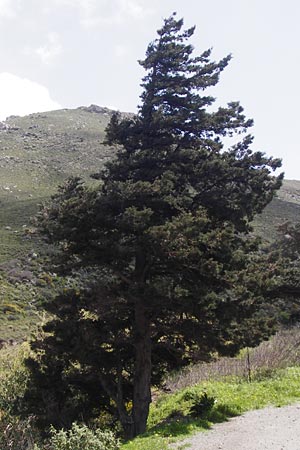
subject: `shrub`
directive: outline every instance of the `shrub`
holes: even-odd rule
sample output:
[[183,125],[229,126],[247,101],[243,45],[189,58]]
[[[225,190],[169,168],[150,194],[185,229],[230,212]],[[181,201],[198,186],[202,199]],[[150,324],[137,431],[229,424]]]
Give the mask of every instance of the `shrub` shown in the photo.
[[2,413],[0,416],[0,446],[1,450],[38,450],[35,446],[34,442],[38,437],[32,425],[32,419],[30,418],[23,420]]
[[193,399],[193,403],[190,409],[189,414],[194,417],[199,417],[201,418],[205,416],[210,412],[213,407],[215,403],[215,398],[211,396],[208,396],[206,392],[205,391],[202,395],[196,394],[195,394]]
[[0,355],[0,450],[34,450],[34,441],[38,441],[39,436],[37,431],[33,425],[33,417],[22,419],[17,416],[22,406],[22,401],[28,378],[28,372],[24,365],[24,359],[29,353],[29,347],[25,344],[15,347],[7,347],[2,349]]
[[53,427],[51,430],[51,436],[49,444],[49,450],[118,450],[120,447],[119,441],[111,431],[107,430],[104,431],[99,429],[95,430],[90,430],[87,426],[74,423],[69,431],[62,430],[56,431]]
[[29,352],[29,348],[27,344],[23,344],[14,348],[10,347],[1,350],[0,361],[0,410],[8,414],[19,412],[26,387],[28,378],[28,371],[24,364],[24,358],[28,356]]

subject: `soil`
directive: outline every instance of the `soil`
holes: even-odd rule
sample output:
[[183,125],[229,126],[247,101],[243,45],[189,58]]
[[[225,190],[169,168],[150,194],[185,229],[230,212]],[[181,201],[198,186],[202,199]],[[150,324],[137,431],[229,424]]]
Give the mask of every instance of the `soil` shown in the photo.
[[300,450],[300,404],[298,404],[279,408],[273,407],[248,412],[241,416],[231,419],[227,422],[215,425],[209,431],[197,434],[190,438],[180,442],[177,448],[185,448],[189,450]]

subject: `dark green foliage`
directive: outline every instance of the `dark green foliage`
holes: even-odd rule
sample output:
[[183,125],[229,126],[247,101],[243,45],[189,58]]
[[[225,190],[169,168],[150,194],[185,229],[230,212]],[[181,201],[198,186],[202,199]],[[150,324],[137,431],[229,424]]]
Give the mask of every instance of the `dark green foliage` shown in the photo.
[[101,384],[101,373],[95,370],[98,364],[102,365],[101,347],[96,349],[97,344],[102,341],[93,326],[93,318],[85,317],[85,305],[74,290],[70,290],[56,298],[55,302],[48,305],[51,313],[56,314],[56,318],[45,325],[43,336],[32,343],[32,349],[37,351],[36,357],[27,359],[27,365],[32,375],[29,385],[29,389],[25,397],[25,402],[29,409],[33,404],[40,427],[44,428],[50,423],[58,428],[69,428],[76,419],[89,420],[99,415],[99,405],[101,405],[101,411],[112,417],[114,411],[109,396],[102,390],[98,388]]
[[88,275],[77,292],[67,291],[47,307],[56,317],[43,329],[51,334],[33,343],[37,356],[29,362],[36,391],[49,404],[45,391],[55,398],[55,406],[44,419],[52,421],[55,414],[58,426],[64,424],[68,400],[77,405],[71,415],[90,415],[98,409],[116,410],[127,436],[137,435],[145,430],[151,398],[150,384],[159,384],[165,373],[195,360],[209,360],[214,352],[230,356],[246,345],[254,345],[269,334],[272,328],[272,321],[263,314],[263,288],[268,281],[269,274],[262,271],[255,253],[258,243],[247,236],[252,218],[265,207],[281,184],[282,176],[272,178],[271,174],[281,163],[249,149],[252,139],[249,135],[229,149],[223,149],[222,137],[245,132],[252,122],[246,119],[239,104],[234,102],[214,112],[207,111],[214,98],[200,95],[206,88],[216,84],[230,57],[212,63],[209,50],[198,57],[192,57],[192,47],[185,41],[193,34],[194,28],[182,32],[183,21],[171,16],[158,32],[159,38],[149,45],[145,60],[140,63],[148,71],[143,81],[142,105],[137,116],[123,119],[117,114],[113,116],[107,130],[107,143],[118,146],[117,158],[107,165],[98,188],[90,190],[78,179],[71,179],[53,198],[52,203],[40,213],[40,227],[49,240],[60,245],[62,270],[85,270]]
[[299,323],[300,319],[300,267],[299,263],[300,247],[300,227],[299,223],[295,225],[285,222],[279,228],[279,237],[278,241],[269,247],[268,262],[272,267],[273,275],[273,282],[267,290],[266,297],[270,298],[279,320],[282,324],[289,325]]
[[212,409],[215,403],[216,399],[212,396],[208,396],[206,392],[205,391],[202,395],[196,394],[195,393],[192,399],[192,406],[191,406],[189,414],[193,417],[197,417],[202,418],[206,416]]

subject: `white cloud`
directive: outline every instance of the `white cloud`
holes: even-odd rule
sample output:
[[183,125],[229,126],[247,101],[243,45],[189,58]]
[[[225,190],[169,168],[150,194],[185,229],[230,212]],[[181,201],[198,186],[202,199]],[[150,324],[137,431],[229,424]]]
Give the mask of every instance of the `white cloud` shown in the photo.
[[146,6],[145,2],[134,0],[120,0],[120,4],[121,10],[125,16],[126,15],[127,15],[132,17],[136,19],[141,19],[144,15],[148,15],[150,13],[150,9],[146,8]]
[[127,57],[130,53],[130,48],[127,46],[121,44],[114,46],[114,52],[116,57],[119,58],[123,58]]
[[12,74],[4,72],[5,73],[0,73],[0,120],[3,120],[10,115],[24,115],[36,112],[39,112],[59,109],[62,107],[58,103],[51,99],[50,94],[47,88],[39,84],[25,78],[21,78]]
[[146,0],[55,0],[56,5],[63,6],[76,7],[79,11],[81,24],[85,27],[90,28],[104,24],[112,25],[113,24],[119,24],[129,19],[135,19],[135,20],[143,18],[153,12],[151,8],[149,8],[149,2]]
[[15,17],[16,13],[16,11],[14,8],[18,2],[17,2],[13,0],[0,0],[0,17],[7,18],[11,18]]
[[54,59],[62,53],[63,49],[59,39],[59,37],[57,33],[52,32],[48,34],[47,39],[48,41],[46,45],[38,47],[36,50],[36,53],[41,59],[44,64],[48,64],[52,63]]
[[53,64],[55,60],[58,56],[62,54],[63,50],[58,33],[52,32],[47,33],[47,43],[36,48],[25,47],[24,52],[25,55],[34,55],[38,57],[44,65],[49,65]]

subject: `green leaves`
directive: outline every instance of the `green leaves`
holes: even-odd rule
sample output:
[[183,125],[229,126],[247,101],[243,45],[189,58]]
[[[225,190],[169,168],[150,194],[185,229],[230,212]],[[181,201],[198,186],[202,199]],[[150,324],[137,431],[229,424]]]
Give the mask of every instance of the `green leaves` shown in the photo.
[[74,423],[69,431],[62,430],[56,431],[52,426],[51,431],[50,446],[51,450],[118,450],[120,447],[120,442],[111,431],[107,430],[103,431],[99,429],[93,430],[89,429],[87,426]]

